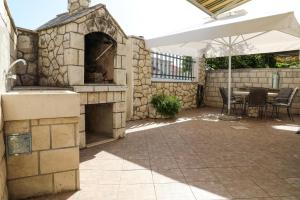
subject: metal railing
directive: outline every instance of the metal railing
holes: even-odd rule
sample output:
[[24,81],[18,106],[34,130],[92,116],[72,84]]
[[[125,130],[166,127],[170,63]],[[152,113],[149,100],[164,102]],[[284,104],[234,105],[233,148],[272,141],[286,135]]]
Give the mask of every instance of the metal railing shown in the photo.
[[195,61],[189,56],[180,56],[172,54],[161,53],[155,52],[151,52],[152,66],[152,78],[161,79],[171,79],[176,80],[193,81],[195,77],[194,76],[194,65]]

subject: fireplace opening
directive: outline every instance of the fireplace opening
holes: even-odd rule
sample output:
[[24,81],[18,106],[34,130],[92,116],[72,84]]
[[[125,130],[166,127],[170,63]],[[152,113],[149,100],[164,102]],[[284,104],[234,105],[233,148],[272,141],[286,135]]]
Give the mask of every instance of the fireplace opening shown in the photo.
[[109,84],[113,83],[114,73],[114,59],[116,54],[117,44],[115,40],[108,35],[104,33],[99,32],[95,32],[86,35],[85,38],[85,74],[84,78],[85,84]]
[[92,105],[86,105],[85,108],[85,122],[86,138],[86,142],[87,146],[89,145],[104,142],[113,139],[113,104],[94,104]]

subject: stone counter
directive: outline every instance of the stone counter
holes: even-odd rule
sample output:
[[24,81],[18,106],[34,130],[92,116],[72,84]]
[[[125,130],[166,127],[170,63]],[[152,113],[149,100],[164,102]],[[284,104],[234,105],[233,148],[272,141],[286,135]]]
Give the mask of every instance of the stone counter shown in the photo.
[[2,96],[4,115],[4,133],[6,137],[13,135],[25,136],[25,134],[31,136],[31,150],[25,154],[11,155],[7,155],[7,177],[8,191],[10,199],[21,199],[38,196],[68,191],[73,191],[79,189],[79,143],[80,139],[79,135],[80,95],[74,92],[68,91],[20,91],[16,92],[4,93]]
[[31,133],[32,137],[32,152],[29,154],[24,154],[16,156],[9,156],[7,159],[7,172],[8,188],[10,199],[20,199],[68,191],[73,191],[79,189],[79,146],[78,117],[71,118],[32,119],[17,121],[6,121],[4,130],[6,135]]

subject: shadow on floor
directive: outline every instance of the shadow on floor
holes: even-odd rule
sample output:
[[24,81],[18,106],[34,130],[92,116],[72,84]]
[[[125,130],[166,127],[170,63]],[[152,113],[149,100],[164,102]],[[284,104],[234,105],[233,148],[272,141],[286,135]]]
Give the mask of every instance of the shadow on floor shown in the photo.
[[296,200],[300,198],[300,136],[296,134],[296,127],[300,128],[299,117],[295,118],[296,122],[291,123],[285,119],[281,120],[269,120],[243,119],[236,122],[218,121],[218,110],[205,108],[200,110],[193,110],[182,113],[177,120],[143,120],[128,123],[127,134],[126,138],[110,143],[81,151],[80,177],[81,181],[81,191],[42,198],[40,199],[77,200],[85,199],[92,200],[167,200],[214,200],[237,199],[247,199],[251,200],[265,198],[264,200]]

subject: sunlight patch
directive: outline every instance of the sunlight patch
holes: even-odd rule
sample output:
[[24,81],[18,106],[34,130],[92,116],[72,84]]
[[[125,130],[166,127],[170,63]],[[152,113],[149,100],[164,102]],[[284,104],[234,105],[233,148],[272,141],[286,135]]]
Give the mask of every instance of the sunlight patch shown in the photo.
[[210,191],[194,186],[191,186],[192,190],[196,197],[200,199],[211,200],[229,200],[229,198],[222,196],[220,194]]
[[236,130],[247,130],[250,129],[244,126],[232,126],[230,127]]
[[285,124],[287,125],[281,125],[273,126],[271,127],[278,130],[289,131],[294,132],[298,132],[300,131],[300,127],[299,125],[289,124]]
[[185,117],[183,118],[179,118],[174,122],[163,122],[159,123],[152,122],[154,123],[148,123],[132,127],[131,128],[126,130],[126,134],[136,132],[148,130],[156,128],[164,127],[170,125],[186,122],[191,121],[196,119],[194,118],[189,118]]
[[205,114],[207,115],[200,116],[200,119],[204,121],[208,121],[215,122],[221,121],[219,119],[219,115],[217,114],[218,115],[214,114]]

